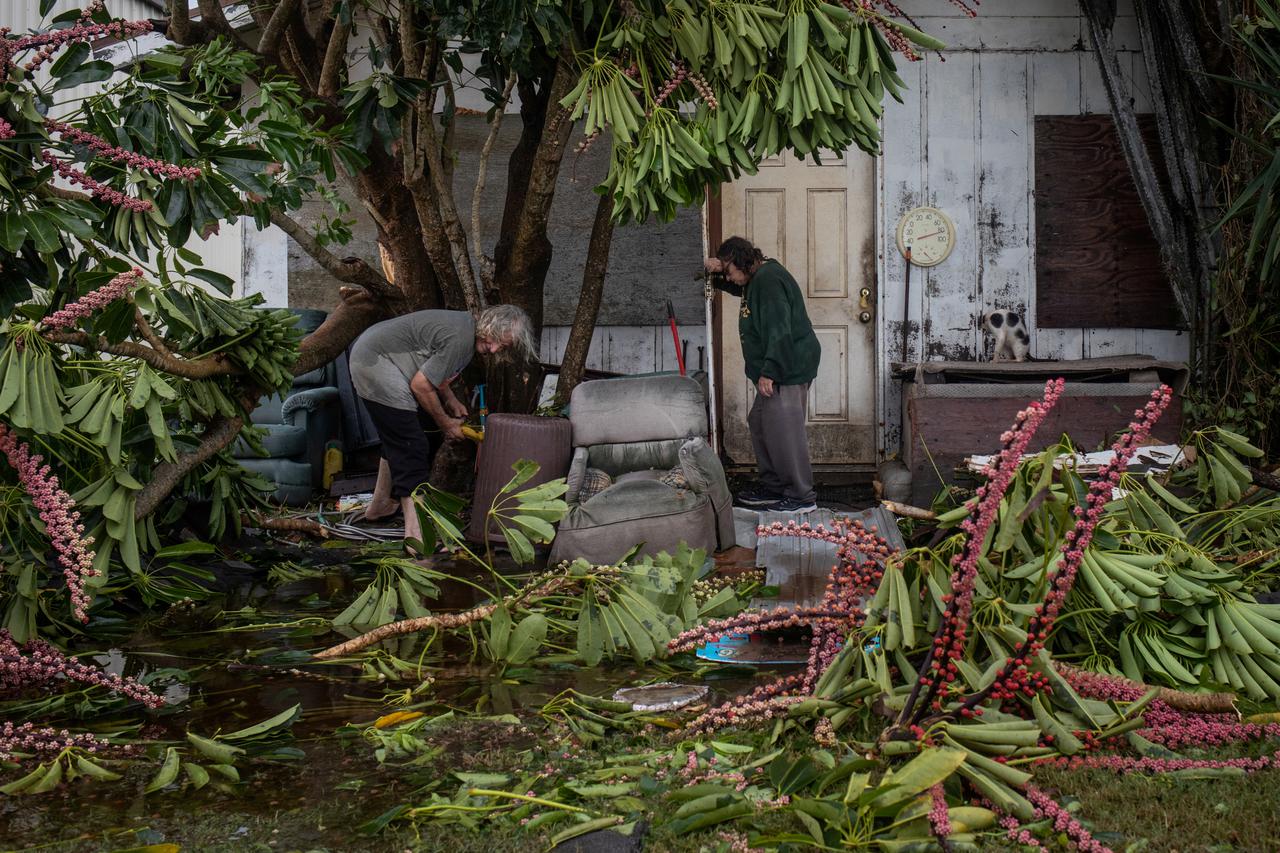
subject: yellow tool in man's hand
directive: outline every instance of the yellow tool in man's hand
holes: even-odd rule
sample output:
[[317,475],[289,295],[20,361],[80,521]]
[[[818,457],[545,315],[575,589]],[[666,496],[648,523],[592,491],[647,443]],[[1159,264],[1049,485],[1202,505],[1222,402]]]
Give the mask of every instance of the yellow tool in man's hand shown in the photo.
[[462,425],[461,430],[462,434],[467,438],[477,442],[483,442],[484,438],[484,433],[482,429],[469,425]]

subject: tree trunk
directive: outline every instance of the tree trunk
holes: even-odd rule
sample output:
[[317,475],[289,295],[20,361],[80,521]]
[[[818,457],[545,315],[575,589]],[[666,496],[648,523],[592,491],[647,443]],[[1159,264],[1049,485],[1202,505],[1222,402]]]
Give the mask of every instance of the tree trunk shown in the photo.
[[574,388],[581,382],[589,349],[599,312],[614,227],[612,193],[606,193],[599,198],[588,249],[579,300],[563,359],[557,387],[556,405],[562,407],[567,404]]

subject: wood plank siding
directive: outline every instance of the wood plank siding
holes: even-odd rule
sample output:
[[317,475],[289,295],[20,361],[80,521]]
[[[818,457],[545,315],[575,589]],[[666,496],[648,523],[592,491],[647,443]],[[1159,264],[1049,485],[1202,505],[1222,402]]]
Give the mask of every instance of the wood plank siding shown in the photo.
[[[928,53],[921,62],[897,64],[909,87],[901,104],[887,99],[883,121],[883,153],[879,159],[879,363],[898,361],[905,307],[910,359],[966,361],[989,358],[990,345],[978,328],[977,316],[991,309],[1015,310],[1027,317],[1034,357],[1066,360],[1143,352],[1165,360],[1186,360],[1189,338],[1160,315],[1138,310],[1075,318],[1038,298],[1039,239],[1037,125],[1044,116],[1109,115],[1109,106],[1084,24],[1074,0],[984,0],[975,19],[964,18],[942,1],[920,12],[918,25],[949,45],[942,53]],[[906,270],[896,245],[896,224],[903,213],[920,204],[941,208],[956,222],[957,247],[947,261],[928,269],[913,269],[905,306]],[[1129,95],[1140,113],[1153,112],[1132,0],[1119,0],[1114,38]],[[886,368],[880,370],[879,414],[884,452],[891,455],[901,447],[902,388]],[[1133,230],[1145,227],[1145,217],[1128,222],[1123,210],[1108,228],[1125,241],[1136,239]],[[1146,257],[1128,254],[1127,264],[1145,263]],[[1060,280],[1068,273],[1061,264],[1052,271]]]

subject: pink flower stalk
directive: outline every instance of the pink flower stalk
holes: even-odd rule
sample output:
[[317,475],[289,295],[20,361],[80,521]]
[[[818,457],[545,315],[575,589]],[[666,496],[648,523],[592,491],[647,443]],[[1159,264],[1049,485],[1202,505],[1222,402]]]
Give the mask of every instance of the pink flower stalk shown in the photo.
[[[1002,448],[995,461],[986,469],[987,481],[976,490],[977,505],[970,516],[960,525],[967,537],[962,551],[952,558],[951,592],[943,598],[948,605],[932,646],[921,668],[921,675],[908,700],[899,721],[904,724],[915,712],[917,721],[927,708],[936,705],[935,697],[944,684],[954,681],[958,675],[955,660],[964,656],[979,561],[987,534],[997,515],[1000,503],[1015,475],[1022,455],[1040,425],[1061,396],[1065,382],[1060,378],[1046,383],[1043,399],[1018,412],[1013,427],[1001,435]],[[922,686],[928,688],[924,700],[917,706],[916,699]]]
[[999,825],[1006,830],[1006,836],[1011,842],[1036,849],[1042,849],[1042,845],[1029,830],[1024,829],[1018,819],[1011,815],[1007,815],[999,820]]
[[1038,818],[1051,820],[1054,831],[1066,835],[1073,849],[1085,853],[1114,853],[1111,849],[1097,840],[1063,807],[1050,797],[1041,791],[1029,785],[1025,789],[1026,797],[1036,809]]
[[0,450],[17,473],[20,481],[34,503],[62,567],[68,587],[74,616],[82,622],[88,622],[87,608],[92,600],[84,588],[85,580],[98,574],[93,567],[95,554],[91,548],[92,539],[85,536],[85,529],[73,500],[60,486],[48,465],[42,465],[43,457],[31,454],[28,444],[19,440],[5,424],[0,423]]
[[83,187],[94,196],[114,205],[138,212],[149,212],[153,206],[151,202],[133,197],[105,185],[56,157],[52,152],[46,150],[41,152],[40,157],[43,161],[52,166],[57,174],[72,183]]
[[50,59],[54,53],[71,43],[93,41],[109,37],[124,40],[152,31],[154,26],[147,20],[128,21],[118,20],[103,24],[87,23],[83,15],[81,21],[75,26],[17,38],[9,38],[10,27],[0,28],[0,67],[8,68],[13,65],[13,57],[19,52],[32,48],[38,48],[35,54],[23,67],[28,71],[34,71]]
[[[1174,749],[1189,745],[1207,747],[1280,738],[1280,723],[1257,724],[1241,722],[1235,713],[1180,710],[1157,698],[1146,707],[1142,715],[1147,726],[1137,732],[1149,741]],[[1080,695],[1087,698],[1125,702],[1137,701],[1146,691],[1145,686],[1121,677],[1060,666],[1058,671]]]
[[1078,755],[1051,759],[1045,763],[1068,769],[1103,769],[1122,774],[1133,773],[1166,773],[1180,770],[1199,769],[1240,769],[1248,773],[1280,767],[1280,752],[1270,755],[1253,758],[1247,757],[1228,759],[1160,758],[1107,755]]
[[1172,398],[1172,389],[1163,385],[1154,392],[1144,408],[1136,411],[1128,431],[1113,444],[1114,457],[1100,471],[1090,486],[1084,505],[1074,509],[1077,521],[1073,529],[1064,534],[1063,554],[1048,581],[1048,590],[1044,601],[1029,620],[1026,639],[1016,647],[991,686],[967,698],[960,712],[970,711],[988,695],[1009,700],[1019,693],[1034,695],[1036,689],[1029,685],[1025,662],[1041,650],[1074,582],[1077,570],[1091,541],[1095,526],[1101,519],[1114,489],[1138,446],[1144,441]]
[[182,167],[157,159],[148,157],[111,145],[101,138],[93,134],[59,121],[48,119],[44,123],[47,130],[58,133],[64,141],[87,147],[99,157],[123,163],[130,167],[151,173],[159,177],[180,180],[193,180],[202,174],[200,169],[195,167]]
[[67,729],[57,730],[47,727],[37,728],[30,722],[17,726],[6,720],[0,728],[0,760],[13,760],[14,753],[41,755],[56,754],[65,749],[75,747],[91,753],[110,746],[108,742],[100,739],[89,733],[71,734]]
[[0,140],[8,139],[15,136],[16,132],[12,126],[7,120],[0,118]]
[[68,657],[47,642],[34,638],[19,647],[6,629],[0,629],[0,696],[28,689],[45,689],[55,682],[72,681],[92,686],[100,686],[154,709],[165,706],[164,699],[133,679],[105,673],[96,667],[82,663],[74,657]]
[[745,612],[736,616],[720,620],[712,620],[681,633],[669,642],[668,650],[673,653],[689,651],[707,642],[717,642],[727,635],[750,633],[759,633],[816,624],[846,625],[850,619],[848,614],[823,608],[811,608],[791,609],[780,607],[771,611]]
[[[771,719],[811,694],[823,672],[827,670],[844,645],[847,634],[865,620],[860,605],[883,575],[883,561],[895,553],[873,527],[867,528],[860,520],[848,521],[840,519],[830,531],[821,525],[776,523],[758,528],[759,536],[790,536],[820,539],[837,544],[838,563],[832,568],[824,597],[817,607],[746,613],[724,620],[715,620],[682,633],[669,643],[670,651],[686,651],[703,642],[716,640],[727,634],[755,633],[805,625],[813,630],[806,671],[768,684],[704,713],[685,728],[686,733],[710,732],[726,725]],[[829,723],[820,732],[821,737],[835,738]]]
[[44,329],[71,328],[82,318],[100,310],[115,301],[127,295],[141,280],[144,271],[135,266],[132,270],[116,275],[104,286],[68,304],[58,311],[45,318],[41,324]]
[[930,791],[932,803],[928,816],[931,832],[940,841],[944,841],[952,834],[953,830],[949,817],[948,809],[943,785],[940,783],[933,786]]

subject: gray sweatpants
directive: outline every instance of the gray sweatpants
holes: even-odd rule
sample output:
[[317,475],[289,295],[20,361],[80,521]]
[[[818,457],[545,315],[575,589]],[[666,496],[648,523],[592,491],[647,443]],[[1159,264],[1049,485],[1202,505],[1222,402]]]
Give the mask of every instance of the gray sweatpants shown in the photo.
[[806,418],[808,384],[800,385],[775,385],[774,395],[770,398],[757,393],[747,419],[761,484],[765,488],[799,500],[810,501],[815,498],[812,470],[809,457],[805,424]]

